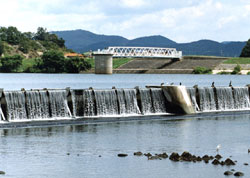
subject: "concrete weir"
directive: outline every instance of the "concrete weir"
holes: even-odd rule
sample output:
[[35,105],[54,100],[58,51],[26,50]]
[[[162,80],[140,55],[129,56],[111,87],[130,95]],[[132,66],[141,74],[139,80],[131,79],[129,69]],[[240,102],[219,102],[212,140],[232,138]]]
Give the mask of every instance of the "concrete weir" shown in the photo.
[[0,89],[0,116],[1,123],[11,122],[44,121],[60,119],[77,119],[109,117],[121,117],[157,115],[170,115],[191,114],[203,112],[233,111],[244,110],[250,111],[249,86],[243,87],[203,87],[187,88],[184,86],[167,85],[169,86],[148,86],[144,88],[137,87],[129,89],[118,88],[112,87],[112,89],[95,89],[91,87],[88,89],[42,89],[14,91],[7,91]]
[[178,114],[191,114],[195,113],[194,109],[193,108],[192,103],[185,86],[162,86],[163,91],[168,103],[169,103],[169,108],[171,111],[172,112]]

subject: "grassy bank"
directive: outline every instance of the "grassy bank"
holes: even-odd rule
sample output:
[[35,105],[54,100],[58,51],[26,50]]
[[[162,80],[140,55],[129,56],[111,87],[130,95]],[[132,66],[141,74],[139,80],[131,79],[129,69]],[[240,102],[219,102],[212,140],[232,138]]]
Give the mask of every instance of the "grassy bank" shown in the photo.
[[[131,58],[113,58],[113,69],[117,69],[118,68],[122,65],[127,63],[133,59]],[[89,63],[91,64],[92,68],[95,68],[95,63],[93,58],[86,58],[85,60]]]
[[223,62],[225,64],[250,64],[250,58],[231,58]]

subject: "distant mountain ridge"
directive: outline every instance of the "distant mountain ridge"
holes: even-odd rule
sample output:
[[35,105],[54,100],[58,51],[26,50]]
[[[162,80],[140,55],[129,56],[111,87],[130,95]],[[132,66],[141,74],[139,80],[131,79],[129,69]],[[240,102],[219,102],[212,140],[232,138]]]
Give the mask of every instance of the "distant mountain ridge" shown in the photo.
[[65,44],[68,48],[72,49],[77,52],[81,53],[86,52],[91,50],[94,51],[98,49],[102,49],[106,48],[110,46],[130,46],[153,47],[158,47],[175,48],[183,52],[183,55],[200,55],[217,56],[234,57],[239,56],[243,48],[246,44],[246,42],[235,42],[229,41],[220,43],[215,41],[209,40],[201,40],[193,42],[187,43],[177,43],[163,36],[158,35],[156,36],[150,36],[142,37],[131,40],[125,38],[120,36],[106,35],[99,35],[88,31],[82,30],[73,30],[71,31],[55,31],[51,32],[64,39],[65,40]]

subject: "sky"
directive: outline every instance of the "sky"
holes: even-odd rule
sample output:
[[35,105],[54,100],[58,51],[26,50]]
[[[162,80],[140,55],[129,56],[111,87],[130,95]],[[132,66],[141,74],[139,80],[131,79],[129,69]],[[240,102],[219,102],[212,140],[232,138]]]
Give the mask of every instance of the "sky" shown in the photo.
[[250,0],[0,0],[0,25],[5,27],[14,26],[23,32],[36,32],[38,27],[43,27],[50,31],[74,30],[79,29],[87,30],[98,34],[113,35],[117,35],[132,39],[144,36],[161,35],[177,42],[189,42],[204,39],[209,39],[221,42],[224,41],[247,41],[250,37]]

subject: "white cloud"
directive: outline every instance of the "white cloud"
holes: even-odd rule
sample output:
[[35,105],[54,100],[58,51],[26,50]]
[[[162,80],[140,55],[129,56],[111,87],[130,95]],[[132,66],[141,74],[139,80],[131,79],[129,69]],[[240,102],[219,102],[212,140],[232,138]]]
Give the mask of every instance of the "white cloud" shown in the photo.
[[234,40],[245,40],[249,38],[250,25],[248,22],[250,18],[250,4],[249,0],[241,0],[237,1],[233,0],[160,0],[70,0],[13,0],[8,1],[4,0],[0,0],[0,15],[1,17],[0,26],[16,26],[23,31],[35,31],[40,26],[45,27],[49,30],[62,30],[83,29],[102,34],[119,35],[130,38],[152,35],[162,35],[174,40],[181,42],[187,42],[207,38],[221,41]]

